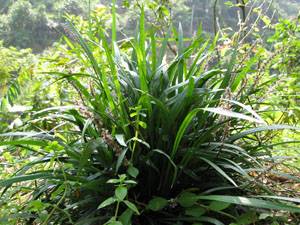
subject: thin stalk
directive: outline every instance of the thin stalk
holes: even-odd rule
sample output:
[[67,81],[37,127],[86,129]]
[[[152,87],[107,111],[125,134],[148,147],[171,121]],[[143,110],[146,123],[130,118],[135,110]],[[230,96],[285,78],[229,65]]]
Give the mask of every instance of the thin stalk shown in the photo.
[[117,218],[119,209],[120,201],[118,201],[116,207],[115,213],[114,217]]

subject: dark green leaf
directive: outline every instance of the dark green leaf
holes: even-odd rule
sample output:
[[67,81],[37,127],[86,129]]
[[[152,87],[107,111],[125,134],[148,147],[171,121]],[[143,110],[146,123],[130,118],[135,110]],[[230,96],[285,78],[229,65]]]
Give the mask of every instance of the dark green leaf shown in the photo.
[[211,202],[209,206],[208,205],[209,209],[210,209],[214,211],[221,211],[227,208],[231,205],[231,203],[216,201],[212,201],[214,202]]
[[130,166],[129,167],[127,170],[127,173],[131,176],[135,178],[138,176],[139,172],[139,171],[136,167]]
[[165,199],[161,197],[156,197],[152,199],[148,202],[147,208],[153,211],[159,211],[161,210],[168,205],[168,200]]
[[189,192],[184,192],[178,197],[177,201],[181,206],[186,208],[189,207],[193,206],[198,200],[198,196],[196,194]]
[[123,225],[131,225],[131,221],[133,213],[133,211],[132,210],[128,208],[129,209],[127,209],[119,216],[119,220],[121,221]]
[[191,208],[187,208],[185,211],[185,214],[189,216],[198,217],[199,217],[205,214],[206,210],[202,207],[198,206],[192,206]]

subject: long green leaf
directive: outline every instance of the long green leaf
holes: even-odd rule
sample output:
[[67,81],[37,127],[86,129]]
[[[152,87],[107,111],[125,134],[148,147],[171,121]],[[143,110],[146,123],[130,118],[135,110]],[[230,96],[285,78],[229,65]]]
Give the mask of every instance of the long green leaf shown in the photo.
[[200,159],[204,161],[212,167],[226,179],[230,182],[236,187],[238,186],[231,177],[228,176],[218,165],[207,159],[202,157],[199,157]]
[[44,141],[34,140],[29,140],[23,139],[25,140],[20,140],[4,141],[0,141],[0,146],[11,146],[22,145],[26,145],[39,146],[43,147],[48,145],[48,143]]
[[220,108],[222,107],[218,107],[216,108],[204,108],[201,110],[212,112],[221,115],[234,118],[237,118],[250,121],[251,122],[253,122],[261,124],[265,124],[265,122],[261,120],[239,113],[235,112],[226,109]]
[[39,173],[27,175],[16,176],[11,178],[5,179],[0,181],[0,187],[6,187],[10,186],[15,183],[27,181],[32,181],[32,180],[48,178],[53,176],[53,174],[52,173],[48,173],[44,172],[46,173]]
[[300,208],[296,206],[281,203],[273,202],[255,198],[251,198],[236,196],[216,195],[210,195],[206,196],[198,196],[197,198],[200,200],[208,200],[225,202],[234,204],[241,205],[258,208],[263,208],[267,209],[280,210],[292,212],[300,213]]
[[250,129],[237,134],[232,136],[227,139],[228,142],[233,142],[237,140],[245,137],[251,134],[253,134],[259,132],[267,131],[280,130],[286,129],[293,130],[300,130],[300,127],[291,126],[287,125],[272,125],[268,126],[263,126],[255,128]]
[[170,157],[172,160],[175,156],[178,149],[179,145],[186,130],[190,124],[193,119],[201,109],[197,108],[199,109],[196,108],[187,114],[187,115],[183,121],[176,135],[175,141],[173,145],[172,151],[171,152]]

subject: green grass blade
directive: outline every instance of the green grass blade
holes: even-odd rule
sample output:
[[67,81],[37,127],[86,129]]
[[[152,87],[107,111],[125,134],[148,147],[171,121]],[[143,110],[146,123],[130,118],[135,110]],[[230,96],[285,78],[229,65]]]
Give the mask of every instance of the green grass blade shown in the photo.
[[155,74],[157,65],[157,53],[156,48],[157,50],[156,41],[157,41],[155,37],[155,34],[154,29],[152,29],[150,34],[151,42],[151,48],[152,60],[151,64],[152,62],[152,73]]
[[216,108],[203,108],[202,110],[214,113],[228,117],[241,119],[260,124],[265,124],[265,122],[260,120],[253,117],[248,116],[240,113],[234,112],[226,109],[220,108],[222,107],[218,107]]
[[0,146],[9,146],[26,145],[37,146],[44,147],[48,145],[48,143],[44,141],[34,140],[14,140],[12,141],[0,141]]
[[239,106],[247,111],[251,114],[258,120],[262,122],[262,123],[266,125],[266,122],[250,107],[252,106],[246,105],[245,104],[232,100],[223,99],[225,100],[223,101],[227,101],[235,104]]
[[201,157],[199,157],[200,159],[204,161],[212,167],[226,179],[236,187],[238,186],[233,180],[233,179],[228,176],[220,167],[211,161],[205,158]]
[[280,210],[298,213],[300,213],[300,209],[299,207],[286,204],[268,201],[255,198],[251,198],[235,196],[215,195],[210,195],[206,196],[198,196],[197,198],[200,200],[206,200],[219,201],[234,204],[241,205],[258,208],[262,208],[276,210]]
[[78,42],[84,51],[85,54],[89,60],[90,63],[96,74],[101,81],[101,79],[102,74],[100,68],[97,61],[94,56],[91,50],[81,35],[72,23],[69,23],[69,26],[71,30],[76,36],[76,38]]
[[177,152],[179,145],[186,130],[190,124],[193,119],[201,109],[197,109],[197,108],[187,114],[187,115],[180,126],[180,127],[176,135],[175,142],[174,142],[172,150],[170,156],[171,159],[175,159],[174,158]]
[[251,134],[253,134],[259,132],[268,131],[281,130],[285,129],[294,130],[300,130],[300,127],[291,126],[287,125],[272,125],[268,126],[263,126],[255,128],[250,129],[237,134],[232,136],[227,139],[228,142],[233,142],[237,140],[245,137]]
[[15,183],[27,181],[31,181],[33,180],[52,177],[54,175],[51,173],[35,173],[37,174],[24,175],[12,177],[13,178],[5,179],[0,181],[0,187],[6,187],[10,186]]
[[255,197],[266,198],[278,200],[287,201],[291,202],[298,203],[300,204],[300,198],[283,197],[281,196],[274,196],[260,195],[261,196],[257,196]]
[[[179,23],[178,32],[178,56],[181,56],[183,53],[184,44],[183,41],[183,31],[181,23]],[[181,58],[178,64],[178,74],[177,78],[178,78],[177,82],[180,83],[185,79],[184,76],[184,58]]]
[[175,181],[177,177],[178,171],[178,169],[176,165],[172,159],[163,151],[158,149],[153,149],[155,150],[151,150],[154,152],[162,155],[167,158],[170,163],[173,167],[174,168],[174,172],[172,180],[172,185],[170,186],[173,186]]

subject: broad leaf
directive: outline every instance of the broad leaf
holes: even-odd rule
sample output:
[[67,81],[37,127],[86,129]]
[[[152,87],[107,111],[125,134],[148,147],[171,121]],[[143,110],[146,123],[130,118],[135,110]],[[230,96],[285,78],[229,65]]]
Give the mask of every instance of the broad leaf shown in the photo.
[[177,201],[181,206],[187,208],[185,207],[190,207],[194,205],[198,200],[198,196],[196,194],[189,192],[184,192],[178,197]]
[[107,199],[100,204],[97,209],[105,208],[106,207],[110,205],[111,205],[117,201],[117,199],[113,197],[111,197]]
[[168,200],[165,199],[161,197],[156,197],[152,199],[148,202],[147,208],[153,211],[159,211],[161,210],[168,205]]
[[123,201],[127,195],[128,192],[127,187],[123,186],[118,186],[120,187],[117,187],[115,191],[115,195],[118,200],[119,201]]

